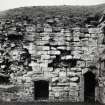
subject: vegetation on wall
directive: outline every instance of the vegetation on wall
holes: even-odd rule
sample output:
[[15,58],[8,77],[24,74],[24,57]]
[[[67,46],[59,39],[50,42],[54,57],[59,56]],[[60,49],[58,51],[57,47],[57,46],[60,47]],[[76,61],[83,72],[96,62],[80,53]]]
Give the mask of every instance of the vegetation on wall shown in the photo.
[[[49,18],[54,19],[52,20],[57,20],[58,23],[60,24],[60,23],[65,26],[73,27],[78,26],[84,27],[85,22],[86,23],[91,24],[95,26],[97,26],[98,22],[99,19],[102,13],[105,8],[105,4],[100,4],[102,5],[88,6],[71,6],[67,5],[59,6],[38,6],[28,7],[24,7],[12,9],[5,11],[4,12],[5,15],[2,15],[6,18],[14,19],[14,18],[16,19],[18,17],[22,17],[23,19],[26,18],[30,21],[32,20],[34,23],[38,23],[42,24]],[[92,20],[92,22],[89,21]],[[58,21],[57,19],[58,17]]]

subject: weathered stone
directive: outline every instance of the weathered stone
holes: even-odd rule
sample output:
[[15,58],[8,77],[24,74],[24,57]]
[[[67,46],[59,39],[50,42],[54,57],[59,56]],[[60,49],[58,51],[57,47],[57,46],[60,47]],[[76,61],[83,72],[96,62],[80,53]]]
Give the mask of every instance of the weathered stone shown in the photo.
[[81,68],[71,68],[71,71],[81,71]]
[[50,56],[52,60],[53,59],[57,57],[53,55],[52,55]]
[[48,40],[47,41],[51,38],[47,37],[42,37],[42,40],[44,41]]
[[47,55],[49,53],[46,51],[39,51],[38,50],[37,55]]
[[61,87],[52,87],[52,91],[59,92],[63,90],[65,88]]
[[42,46],[46,44],[47,42],[48,44],[48,41],[44,41],[42,40],[40,41],[36,41],[36,45],[38,46],[38,45]]
[[42,46],[42,50],[47,50],[47,51],[51,49],[47,46]]
[[44,30],[44,32],[52,32],[52,28],[50,27],[45,27]]
[[90,28],[88,29],[89,33],[96,33],[96,34],[101,32],[100,29],[101,28]]
[[71,82],[70,85],[70,87],[74,87],[78,86],[77,83],[75,83]]
[[85,37],[90,37],[91,34],[85,34]]
[[80,59],[81,55],[79,54],[75,54],[73,57],[73,59]]
[[[5,73],[10,74],[10,79],[11,83],[16,85],[18,89],[19,90],[13,93],[9,91],[8,92],[7,97],[5,92],[1,90],[2,87],[0,87],[0,98],[4,100],[9,101],[13,99],[13,98],[11,94],[17,94],[16,95],[15,99],[19,101],[23,101],[21,100],[27,101],[29,100],[34,101],[34,97],[33,97],[36,91],[34,92],[36,84],[34,84],[34,81],[40,81],[40,80],[48,82],[49,86],[49,95],[48,99],[51,100],[67,100],[71,101],[76,102],[83,100],[81,97],[84,98],[83,91],[84,93],[84,74],[90,71],[95,75],[99,82],[97,83],[97,87],[102,89],[99,89],[99,93],[101,97],[96,94],[94,98],[97,99],[98,96],[104,102],[105,97],[104,96],[105,91],[104,89],[105,85],[104,81],[105,81],[104,75],[105,77],[104,68],[104,50],[105,46],[102,42],[104,37],[104,35],[100,30],[99,28],[82,28],[78,27],[70,29],[67,29],[67,27],[63,27],[61,22],[60,21],[56,24],[55,19],[56,18],[50,20],[45,23],[41,24],[39,21],[40,19],[38,16],[38,24],[36,22],[34,26],[30,21],[30,25],[25,19],[26,22],[18,22],[11,24],[12,28],[8,28],[7,24],[9,24],[12,22],[8,22],[4,23],[5,28],[1,27],[0,36],[1,36],[0,41],[1,42],[0,47],[0,69],[1,67],[0,73],[1,71],[0,76],[6,76],[2,73]],[[91,64],[94,64],[96,68],[92,68]],[[12,36],[16,41],[12,40],[11,35],[12,34],[14,35]],[[21,36],[20,40],[16,37]],[[22,28],[17,28],[17,24],[20,27]],[[2,93],[4,92],[4,97],[1,93]],[[53,27],[58,29],[52,29]],[[52,25],[58,25],[59,26],[54,26]],[[83,92],[81,92],[82,89]]]
[[76,76],[78,74],[74,72],[69,72],[68,71],[67,76],[73,77],[71,76]]
[[62,56],[61,59],[63,60],[67,60],[72,59],[72,56],[70,55],[65,55],[67,56]]
[[27,77],[25,78],[27,83],[29,82],[29,83],[33,80],[29,77]]
[[82,69],[82,74],[85,74],[88,70],[88,68],[84,68],[86,69]]
[[55,55],[60,55],[62,53],[58,50],[56,51],[52,50],[50,54]]
[[69,86],[71,84],[67,83],[57,83],[58,86]]
[[59,76],[62,77],[66,77],[66,72],[59,72]]
[[79,41],[80,41],[79,37],[74,37],[73,40],[74,42]]
[[62,83],[67,83],[69,80],[70,79],[66,77],[62,78],[61,76],[60,81]]
[[85,67],[86,65],[85,61],[77,61],[77,67]]
[[52,77],[52,82],[58,82],[59,81],[59,77],[54,77],[53,79]]
[[64,50],[66,49],[66,46],[59,46],[61,47],[57,47],[57,49]]
[[71,79],[70,77],[70,81],[74,82],[78,81],[79,78],[77,77],[72,77]]
[[59,92],[55,92],[55,96],[56,98],[59,97]]

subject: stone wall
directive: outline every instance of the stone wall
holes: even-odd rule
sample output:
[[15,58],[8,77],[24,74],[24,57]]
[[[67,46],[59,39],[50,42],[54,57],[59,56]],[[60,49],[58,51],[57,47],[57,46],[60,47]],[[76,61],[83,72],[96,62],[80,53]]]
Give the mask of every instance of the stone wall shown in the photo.
[[[1,100],[10,101],[36,101],[34,98],[34,81],[43,80],[48,81],[49,83],[49,96],[48,100],[51,101],[68,101],[75,102],[84,101],[84,75],[87,71],[91,71],[96,77],[97,81],[99,81],[97,87],[96,85],[95,100],[102,102],[104,102],[105,98],[104,91],[104,79],[103,75],[100,75],[101,69],[100,70],[100,65],[103,61],[99,62],[100,54],[102,55],[102,51],[104,50],[104,44],[102,44],[103,38],[104,38],[104,34],[102,32],[99,28],[78,28],[80,27],[72,28],[67,28],[59,27],[59,31],[53,31],[53,28],[49,26],[45,26],[42,32],[42,29],[37,27],[36,26],[31,24],[32,25],[26,24],[25,28],[18,23],[19,27],[14,26],[14,22],[12,27],[4,30],[3,31],[1,27],[1,45],[0,43],[1,49],[1,59],[0,57],[1,74],[5,73],[1,71],[7,71],[6,76],[9,75],[10,79],[10,84],[1,84],[0,87],[0,98]],[[6,60],[11,63],[7,66],[9,67],[3,67],[8,65],[5,62]],[[18,31],[16,29],[17,27]]]

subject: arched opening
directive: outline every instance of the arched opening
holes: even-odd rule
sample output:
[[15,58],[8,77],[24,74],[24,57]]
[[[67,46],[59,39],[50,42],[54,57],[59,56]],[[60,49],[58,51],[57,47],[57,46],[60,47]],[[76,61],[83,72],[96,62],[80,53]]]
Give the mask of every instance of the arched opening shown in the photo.
[[49,82],[44,80],[37,80],[39,81],[35,81],[34,84],[34,99],[37,100],[44,100],[48,99],[49,95]]
[[96,83],[95,76],[91,71],[88,71],[88,72],[84,74],[84,101],[87,102],[95,102],[95,87]]

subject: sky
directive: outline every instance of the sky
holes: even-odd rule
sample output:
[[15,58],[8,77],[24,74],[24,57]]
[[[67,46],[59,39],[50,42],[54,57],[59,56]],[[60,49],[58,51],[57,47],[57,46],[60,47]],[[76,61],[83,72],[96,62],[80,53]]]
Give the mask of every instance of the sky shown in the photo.
[[35,6],[50,5],[93,5],[105,3],[105,0],[0,0],[0,11],[1,11],[14,8],[28,6]]

